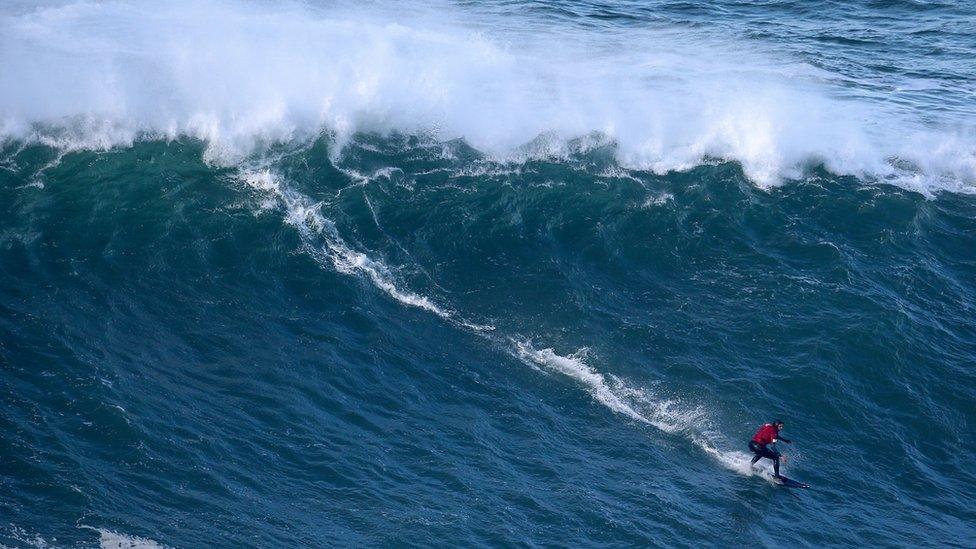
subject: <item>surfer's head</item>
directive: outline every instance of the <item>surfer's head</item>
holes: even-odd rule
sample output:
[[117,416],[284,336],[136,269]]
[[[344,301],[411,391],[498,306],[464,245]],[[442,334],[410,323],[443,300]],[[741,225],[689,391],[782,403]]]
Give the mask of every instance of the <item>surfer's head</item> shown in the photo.
[[779,419],[775,419],[777,420],[774,420],[773,424],[778,430],[782,430],[785,426],[784,422]]

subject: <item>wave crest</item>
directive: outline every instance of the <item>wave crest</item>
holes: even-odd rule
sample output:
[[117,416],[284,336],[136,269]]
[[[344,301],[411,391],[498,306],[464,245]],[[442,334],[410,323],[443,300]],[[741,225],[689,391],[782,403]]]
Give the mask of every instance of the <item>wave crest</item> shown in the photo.
[[357,132],[423,133],[446,139],[462,137],[475,148],[501,160],[532,153],[559,154],[570,140],[596,133],[616,143],[615,155],[622,166],[663,172],[688,169],[711,157],[738,161],[752,180],[763,187],[800,176],[813,163],[837,173],[884,180],[923,190],[969,190],[976,181],[976,126],[946,120],[923,123],[920,114],[869,98],[839,98],[845,93],[817,69],[763,50],[759,43],[739,43],[696,34],[635,29],[567,32],[510,17],[473,23],[455,8],[435,6],[404,14],[382,3],[367,8],[317,8],[295,4],[280,7],[231,1],[179,2],[138,4],[71,2],[58,6],[0,14],[0,137],[37,141],[63,148],[109,148],[143,138],[193,137],[206,141],[208,160],[230,165],[269,143],[313,138],[327,130],[342,145]]

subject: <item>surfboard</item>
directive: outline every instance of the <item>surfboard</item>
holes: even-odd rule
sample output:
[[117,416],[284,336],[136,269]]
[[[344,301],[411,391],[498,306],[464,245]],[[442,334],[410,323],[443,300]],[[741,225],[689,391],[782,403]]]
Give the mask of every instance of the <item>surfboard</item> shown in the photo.
[[778,479],[774,479],[774,482],[782,486],[792,488],[809,488],[809,485],[781,475]]

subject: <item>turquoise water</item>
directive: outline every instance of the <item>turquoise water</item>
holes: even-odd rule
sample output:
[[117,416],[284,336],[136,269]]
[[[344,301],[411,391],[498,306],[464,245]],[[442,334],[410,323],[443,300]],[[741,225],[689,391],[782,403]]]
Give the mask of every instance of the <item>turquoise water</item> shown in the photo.
[[[10,4],[0,12],[0,542],[8,546],[601,546],[806,545],[971,546],[976,536],[976,406],[976,138],[973,65],[976,12],[963,2],[473,3],[276,4],[232,2]],[[784,472],[813,486],[788,491],[748,468],[747,442],[758,425],[777,416],[787,421]]]

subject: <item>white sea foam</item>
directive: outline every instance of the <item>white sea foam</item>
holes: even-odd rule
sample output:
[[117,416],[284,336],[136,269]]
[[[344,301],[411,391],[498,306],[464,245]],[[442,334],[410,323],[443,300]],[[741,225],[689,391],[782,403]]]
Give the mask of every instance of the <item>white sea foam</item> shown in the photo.
[[[150,539],[119,533],[108,529],[91,527],[86,525],[79,525],[79,528],[90,530],[98,533],[100,548],[105,549],[164,549],[168,547]],[[50,542],[39,535],[30,533],[23,529],[11,524],[5,533],[18,542],[19,546],[28,547],[33,547],[37,549],[46,549],[64,546],[55,539]],[[0,544],[0,548],[6,549],[6,545]]]
[[99,530],[100,536],[100,545],[102,549],[162,549],[166,547],[150,539],[122,534],[104,529]]
[[351,248],[340,236],[333,223],[321,214],[321,204],[314,202],[307,197],[282,185],[274,174],[268,170],[244,171],[244,181],[254,189],[267,193],[280,203],[286,214],[285,221],[298,230],[308,251],[315,257],[328,262],[333,268],[342,273],[364,275],[378,288],[402,304],[426,310],[444,319],[454,320],[452,312],[437,305],[429,298],[401,289],[385,264]]
[[528,340],[511,340],[515,356],[529,365],[568,376],[581,384],[595,400],[613,411],[636,421],[650,425],[669,433],[676,433],[692,428],[692,421],[701,414],[677,409],[674,401],[656,399],[643,389],[639,390],[632,388],[619,378],[610,379],[587,364],[585,359],[587,350],[582,349],[568,356],[559,355],[549,348],[536,349]]
[[81,525],[80,528],[92,530],[99,534],[99,541],[101,549],[165,549],[166,546],[147,538],[119,533],[108,529],[91,527],[92,526]]
[[270,142],[307,139],[328,130],[341,145],[355,131],[426,133],[442,139],[461,137],[480,150],[501,159],[571,154],[575,149],[613,144],[622,165],[664,171],[688,168],[712,157],[738,160],[756,183],[767,186],[799,173],[811,162],[822,162],[834,172],[890,180],[925,192],[943,188],[969,192],[976,181],[976,131],[972,120],[938,119],[938,112],[919,113],[867,95],[847,100],[831,75],[762,49],[759,42],[741,43],[689,29],[569,29],[510,13],[503,17],[430,2],[410,7],[384,0],[364,6],[306,3],[279,4],[238,0],[161,0],[140,2],[64,0],[35,7],[19,2],[0,7],[0,137],[30,139],[65,148],[123,146],[145,135],[168,138],[184,135],[206,140],[208,160],[231,164]]

